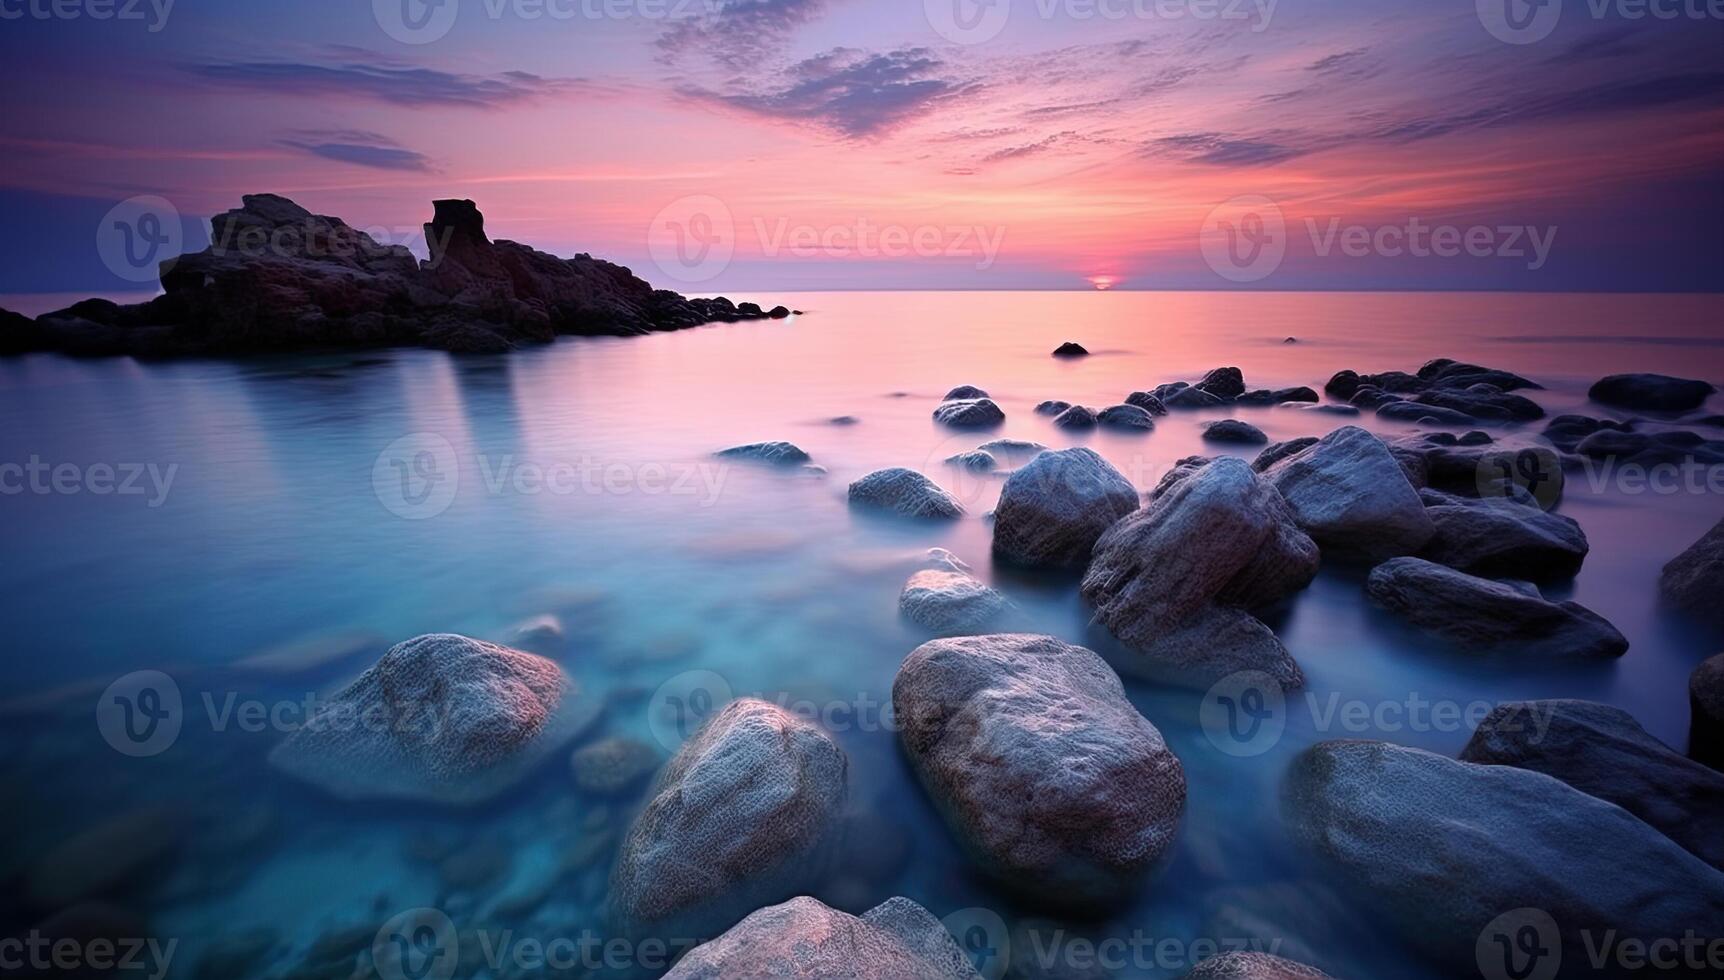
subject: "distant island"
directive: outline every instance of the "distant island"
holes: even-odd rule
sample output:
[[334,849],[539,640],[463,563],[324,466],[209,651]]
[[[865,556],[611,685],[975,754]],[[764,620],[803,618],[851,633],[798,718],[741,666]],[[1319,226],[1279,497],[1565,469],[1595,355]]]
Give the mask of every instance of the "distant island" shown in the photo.
[[126,305],[93,298],[33,319],[0,309],[0,355],[50,350],[78,356],[168,357],[417,345],[456,352],[501,352],[567,335],[627,336],[737,320],[788,317],[792,311],[718,299],[694,299],[654,287],[624,267],[583,253],[565,260],[521,244],[486,237],[483,215],[471,200],[436,200],[432,221],[424,226],[430,259],[422,262],[404,246],[382,244],[338,218],[313,214],[284,196],[244,195],[242,207],[212,217],[210,247],[163,262],[159,276],[164,293],[142,304]]

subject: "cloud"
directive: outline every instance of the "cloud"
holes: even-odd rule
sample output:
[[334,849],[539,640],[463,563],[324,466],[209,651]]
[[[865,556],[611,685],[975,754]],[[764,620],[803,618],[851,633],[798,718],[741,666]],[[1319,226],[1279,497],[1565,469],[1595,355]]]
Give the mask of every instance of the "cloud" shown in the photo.
[[221,86],[306,96],[329,96],[370,100],[410,107],[446,106],[476,108],[491,108],[525,101],[567,89],[577,81],[569,79],[547,79],[527,72],[511,71],[492,76],[458,74],[400,64],[347,62],[326,64],[302,62],[221,62],[189,66],[187,71]]
[[974,89],[974,82],[944,76],[945,64],[924,47],[875,54],[841,47],[810,58],[785,69],[766,89],[720,93],[685,85],[681,91],[687,97],[716,103],[759,116],[819,125],[852,139],[878,135],[929,112],[939,104]]
[[670,59],[690,54],[703,54],[718,64],[737,69],[757,64],[762,54],[780,47],[798,27],[817,18],[827,8],[827,0],[723,0],[722,5],[709,15],[695,19],[678,21],[667,28],[655,44]]
[[395,171],[432,172],[431,162],[425,155],[405,148],[387,137],[367,131],[338,130],[334,131],[303,131],[277,141],[282,145],[333,161],[378,169]]
[[1220,166],[1263,166],[1277,163],[1303,155],[1309,151],[1265,138],[1236,136],[1214,133],[1191,133],[1159,138],[1153,141],[1149,150],[1153,153],[1168,151],[1181,154],[1189,161]]

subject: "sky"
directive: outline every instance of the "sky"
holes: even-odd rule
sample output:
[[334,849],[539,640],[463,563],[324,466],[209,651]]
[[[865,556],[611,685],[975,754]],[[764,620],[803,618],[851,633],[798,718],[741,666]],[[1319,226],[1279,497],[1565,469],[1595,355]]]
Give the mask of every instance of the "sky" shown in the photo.
[[743,289],[1403,289],[1720,291],[1724,274],[1724,0],[1328,0],[432,0],[0,0],[0,67],[7,103],[0,126],[0,211],[6,223],[0,294],[135,290],[104,257],[114,207],[139,196],[180,221],[191,248],[207,240],[207,219],[253,192],[273,192],[423,253],[420,229],[437,197],[473,198],[494,237],[619,260],[656,284],[696,295]]

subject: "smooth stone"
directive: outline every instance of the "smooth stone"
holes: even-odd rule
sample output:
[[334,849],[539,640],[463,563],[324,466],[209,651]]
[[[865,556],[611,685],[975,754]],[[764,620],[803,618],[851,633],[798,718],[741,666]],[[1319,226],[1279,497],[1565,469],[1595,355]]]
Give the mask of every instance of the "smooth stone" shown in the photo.
[[906,517],[952,519],[964,516],[964,508],[955,498],[918,472],[903,468],[889,468],[871,473],[852,483],[848,489],[848,499],[852,505],[895,513]]
[[1236,404],[1251,406],[1270,406],[1289,403],[1315,403],[1320,401],[1320,396],[1312,388],[1302,386],[1276,390],[1260,389],[1246,392],[1235,399]]
[[1103,427],[1119,430],[1134,431],[1146,431],[1153,430],[1155,426],[1154,419],[1149,411],[1137,406],[1122,404],[1103,409],[1096,417],[1097,423]]
[[1043,452],[1006,478],[994,515],[993,554],[1009,562],[1032,567],[1082,568],[1089,560],[1097,540],[1110,525],[1136,510],[1140,502],[1135,487],[1095,451],[1085,448]]
[[1668,605],[1711,625],[1724,626],[1724,544],[1724,521],[1723,519],[1694,544],[1664,566],[1659,583],[1661,597]]
[[774,465],[789,465],[806,463],[812,460],[808,453],[791,443],[782,441],[770,441],[734,447],[716,452],[714,455],[719,458],[744,460]]
[[1439,389],[1423,392],[1413,399],[1415,403],[1458,411],[1480,420],[1501,422],[1534,420],[1544,417],[1545,413],[1542,407],[1526,397],[1502,392],[1493,386],[1481,384],[1462,389]]
[[752,909],[791,898],[821,879],[832,857],[847,798],[848,763],[844,752],[824,730],[771,703],[748,698],[731,702],[709,719],[661,769],[650,796],[622,842],[609,889],[612,922],[624,936],[672,938],[711,936],[729,928]]
[[980,473],[993,472],[998,466],[998,460],[990,453],[983,450],[971,450],[948,457],[943,461],[948,464],[959,467],[969,472]]
[[1034,410],[1036,414],[1046,416],[1056,416],[1060,415],[1072,407],[1069,402],[1054,400],[1048,400],[1039,403]]
[[1080,590],[1099,623],[1139,656],[1126,665],[1132,671],[1204,686],[1241,670],[1260,670],[1288,689],[1303,685],[1303,673],[1274,633],[1247,610],[1276,603],[1309,584],[1318,571],[1319,548],[1298,526],[1276,488],[1235,457],[1222,457],[1206,464],[1186,466],[1183,477],[1165,484],[1161,495],[1108,529],[1097,542]]
[[1594,401],[1627,409],[1667,412],[1689,411],[1698,408],[1718,389],[1706,381],[1679,378],[1653,373],[1630,373],[1607,376],[1592,386],[1588,395]]
[[1372,562],[1418,552],[1436,531],[1425,507],[1399,462],[1380,439],[1356,425],[1337,429],[1305,449],[1277,461],[1264,470],[1264,476],[1276,487],[1300,526],[1321,546],[1325,557]]
[[1724,770],[1724,653],[1705,660],[1692,674],[1689,683],[1689,698],[1691,710],[1689,757],[1716,770]]
[[1210,394],[1224,400],[1232,400],[1244,394],[1246,390],[1241,370],[1236,367],[1221,367],[1210,371],[1192,387]]
[[857,416],[844,415],[830,418],[827,421],[828,424],[838,426],[850,426],[859,424],[861,420]]
[[1514,373],[1445,358],[1438,358],[1427,362],[1418,371],[1416,376],[1434,387],[1466,388],[1479,383],[1489,384],[1504,392],[1522,389],[1542,389],[1543,386]]
[[1070,406],[1059,414],[1054,420],[1054,424],[1059,428],[1071,430],[1080,430],[1093,428],[1097,424],[1096,415],[1092,410],[1082,406]]
[[1273,443],[1262,450],[1252,462],[1253,471],[1262,473],[1281,460],[1288,458],[1315,445],[1320,441],[1320,437],[1310,436]]
[[1125,400],[1125,404],[1140,408],[1154,416],[1163,416],[1168,413],[1168,409],[1159,397],[1152,392],[1144,391],[1137,391],[1131,393]]
[[908,579],[899,597],[899,613],[909,621],[937,636],[954,636],[987,632],[998,627],[1013,611],[1013,606],[1005,596],[964,571],[951,569],[925,569],[915,573]]
[[831,908],[812,897],[801,897],[754,912],[715,939],[694,948],[665,976],[665,980],[758,980],[769,977],[802,980],[981,980],[979,975],[938,918],[907,898],[893,898],[858,917]]
[[1590,547],[1582,527],[1570,517],[1545,511],[1527,498],[1466,498],[1428,489],[1419,492],[1436,531],[1419,556],[1470,574],[1491,578],[1516,578],[1542,582],[1571,579],[1578,573]]
[[1074,342],[1064,342],[1053,353],[1054,357],[1071,358],[1087,356],[1090,352],[1082,346]]
[[1184,980],[1334,980],[1328,974],[1307,965],[1269,954],[1257,952],[1228,952],[1206,959],[1185,976]]
[[989,441],[977,447],[977,451],[987,452],[996,456],[1031,458],[1049,448],[1037,442],[1003,438]]
[[1627,432],[1633,429],[1633,423],[1599,419],[1573,414],[1563,414],[1550,419],[1542,433],[1543,437],[1565,452],[1574,452],[1586,438],[1600,431],[1612,431]]
[[1193,387],[1185,387],[1161,396],[1161,400],[1168,409],[1176,409],[1187,410],[1220,407],[1227,405],[1229,401],[1208,391]]
[[630,737],[612,736],[574,750],[570,762],[574,782],[582,791],[598,795],[614,796],[624,793],[643,782],[659,768],[663,761],[658,750],[648,743]]
[[279,743],[269,756],[270,765],[344,800],[399,799],[468,806],[492,798],[520,782],[533,769],[589,729],[603,710],[603,702],[587,693],[556,663],[534,654],[453,634],[429,634],[400,643],[344,690],[322,704],[307,724]]
[[1003,411],[990,398],[945,401],[934,410],[933,417],[936,422],[955,428],[984,428],[998,425],[1006,419]]
[[1357,372],[1350,370],[1342,370],[1333,375],[1324,387],[1324,392],[1339,399],[1351,399],[1362,384],[1361,377]]
[[1459,975],[1474,976],[1477,946],[1497,917],[1526,908],[1540,909],[1558,923],[1564,962],[1588,963],[1585,945],[1613,929],[1618,939],[1724,935],[1724,876],[1631,814],[1543,774],[1506,766],[1478,766],[1417,749],[1370,741],[1333,741],[1318,744],[1294,758],[1282,789],[1284,815],[1292,838],[1337,876],[1342,890],[1369,904],[1407,942]]
[[1500,704],[1480,724],[1459,757],[1466,762],[1517,767],[1547,774],[1593,797],[1616,804],[1652,826],[1713,867],[1724,869],[1724,775],[1676,752],[1646,732],[1631,714],[1613,706],[1578,700],[1543,700]]
[[1330,403],[1328,404],[1316,404],[1299,406],[1305,410],[1322,414],[1327,414],[1348,417],[1355,417],[1361,414],[1360,409],[1351,405]]
[[1374,410],[1388,404],[1404,401],[1403,395],[1388,393],[1379,388],[1369,385],[1361,385],[1348,399],[1349,406],[1362,410]]
[[948,391],[941,401],[986,399],[991,397],[988,392],[978,387],[970,385],[961,385]]
[[1475,425],[1479,420],[1471,414],[1453,409],[1406,400],[1384,402],[1376,408],[1376,414],[1385,420],[1446,425]]
[[1258,428],[1240,420],[1234,419],[1224,419],[1203,425],[1202,438],[1206,441],[1229,444],[1250,445],[1266,445],[1269,441],[1268,437]]
[[1419,558],[1402,557],[1385,562],[1370,572],[1365,591],[1376,604],[1400,616],[1412,625],[1469,650],[1543,659],[1574,659],[1618,657],[1628,650],[1628,642],[1611,624],[1592,611],[1572,601],[1556,603],[1509,584],[1466,574]]
[[1002,634],[930,641],[909,654],[893,682],[892,699],[902,744],[923,785],[977,865],[1013,892],[1039,904],[1069,908],[1109,907],[1130,897],[1170,849],[1176,837],[1187,793],[1183,768],[1154,725],[1137,713],[1112,669],[1095,653],[1048,636]]
[[1402,438],[1390,444],[1390,449],[1416,487],[1429,487],[1464,496],[1503,495],[1502,481],[1511,479],[1518,486],[1528,491],[1545,507],[1554,507],[1561,499],[1567,482],[1560,454],[1548,447],[1517,447],[1496,445],[1483,433],[1463,443],[1472,432],[1460,437],[1452,433],[1438,432]]

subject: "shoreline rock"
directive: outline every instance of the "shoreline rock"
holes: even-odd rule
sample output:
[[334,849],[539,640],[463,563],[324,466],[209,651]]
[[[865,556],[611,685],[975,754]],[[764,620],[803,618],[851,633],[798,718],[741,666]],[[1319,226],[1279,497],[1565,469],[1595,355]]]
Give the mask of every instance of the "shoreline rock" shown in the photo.
[[847,494],[850,505],[914,518],[955,519],[965,515],[965,509],[956,499],[919,472],[901,467],[893,467],[870,473],[849,485]]
[[1705,660],[1690,676],[1689,695],[1691,711],[1689,757],[1716,770],[1724,771],[1724,653]]
[[1671,606],[1703,622],[1716,626],[1724,626],[1724,603],[1719,600],[1724,594],[1724,519],[1693,544],[1663,567],[1659,585],[1661,598]]
[[1429,514],[1400,464],[1382,441],[1358,426],[1343,426],[1305,448],[1278,459],[1263,470],[1263,476],[1279,491],[1300,527],[1322,547],[1325,557],[1372,562],[1413,553],[1424,547],[1436,531]]
[[1544,599],[1533,585],[1504,582],[1474,576],[1420,558],[1404,557],[1388,560],[1371,571],[1365,590],[1375,604],[1400,616],[1413,626],[1469,650],[1547,658],[1615,658],[1628,651],[1628,641],[1604,618],[1573,601],[1554,602]]
[[1133,485],[1096,452],[1086,447],[1040,453],[1006,479],[994,514],[993,553],[1011,563],[1032,567],[1081,568],[1087,564],[1098,538],[1116,521],[1138,509],[1139,497]]
[[917,903],[903,897],[893,898],[857,917],[834,909],[806,895],[753,912],[719,936],[694,948],[673,967],[663,980],[750,980],[767,977],[862,980],[982,980],[970,961],[939,920]]
[[899,596],[900,616],[934,635],[944,637],[994,632],[1014,610],[1013,604],[1001,593],[964,570],[947,567],[918,570],[907,580]]
[[1588,394],[1592,400],[1615,407],[1646,411],[1669,412],[1684,412],[1698,408],[1718,389],[1709,382],[1651,373],[1630,373],[1607,376],[1593,385]]

